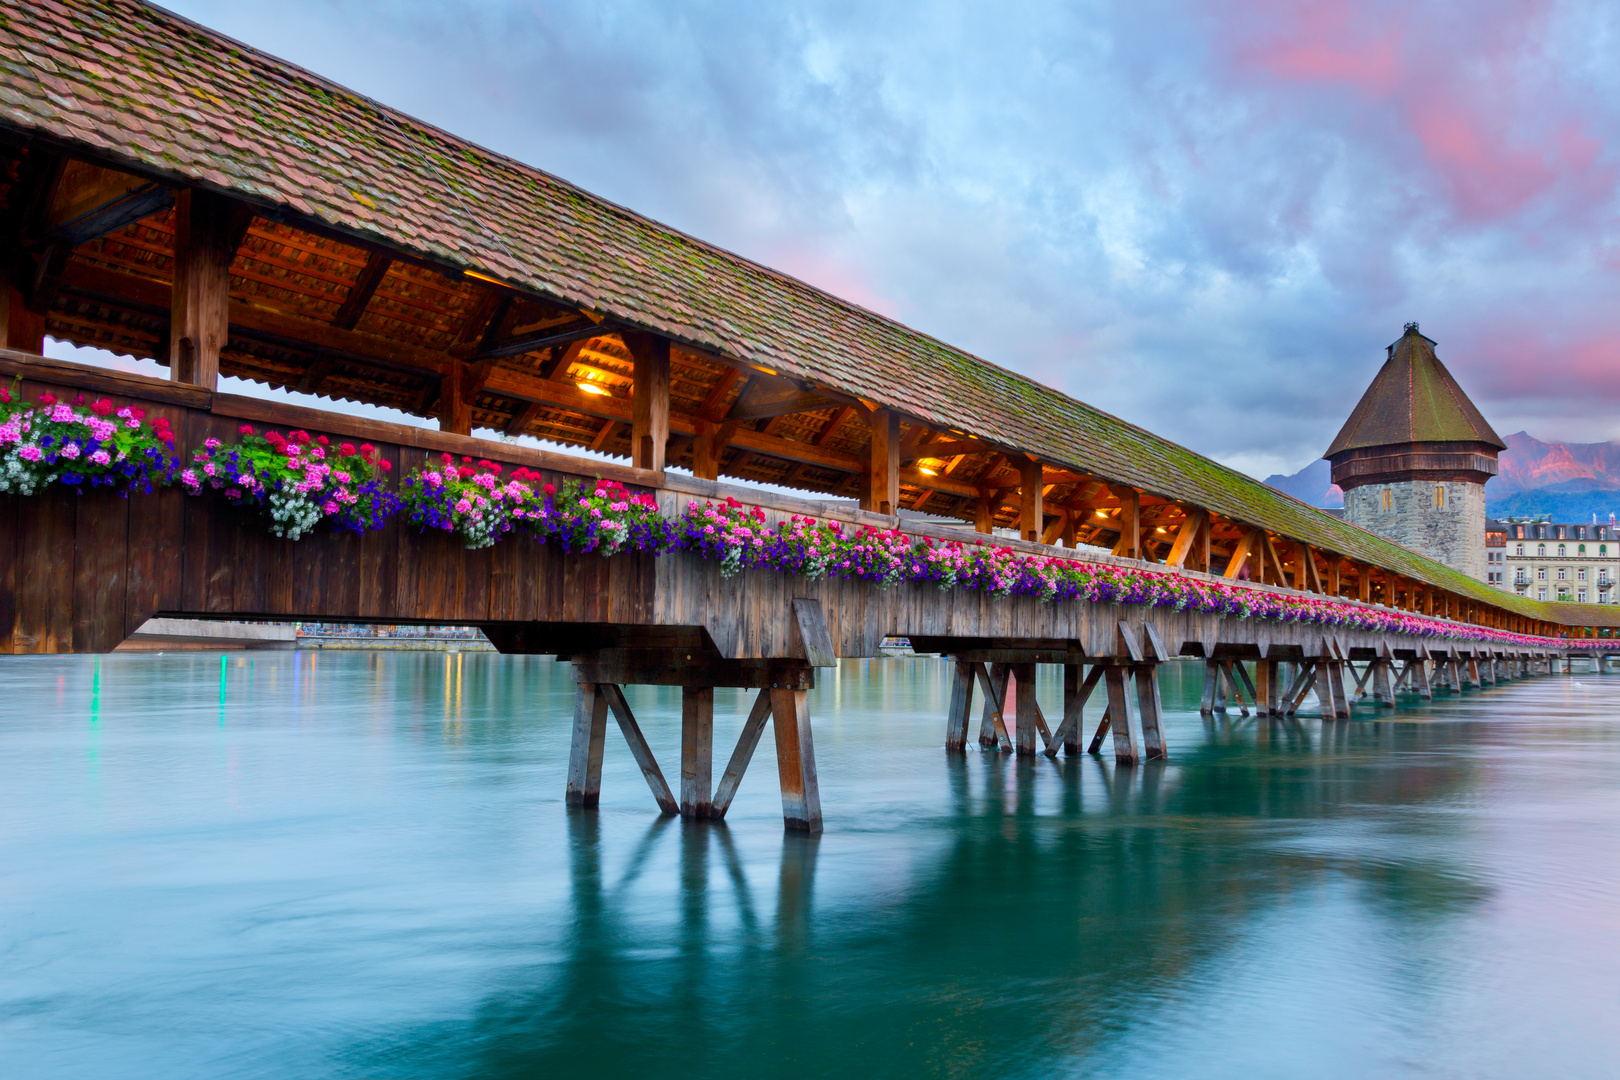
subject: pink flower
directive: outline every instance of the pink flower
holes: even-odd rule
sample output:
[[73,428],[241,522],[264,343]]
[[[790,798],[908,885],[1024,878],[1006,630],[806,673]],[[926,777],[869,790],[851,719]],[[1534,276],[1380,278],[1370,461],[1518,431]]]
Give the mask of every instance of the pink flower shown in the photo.
[[310,450],[310,456],[318,460],[324,459],[325,455],[324,449],[317,445]]
[[78,418],[73,409],[66,404],[58,404],[50,410],[49,417],[51,421],[60,423],[76,421]]
[[472,509],[472,505],[470,501],[465,498],[458,500],[454,507],[455,512],[464,514],[468,512]]
[[222,445],[219,440],[211,437],[205,440],[205,447],[210,450],[218,449]]
[[109,463],[111,459],[109,454],[104,450],[98,450],[89,455],[89,460],[93,463],[99,465],[105,465]]
[[40,450],[37,446],[27,445],[22,447],[18,451],[18,455],[23,459],[31,462],[35,462],[39,461],[42,455]]
[[337,513],[339,509],[338,502],[329,499],[322,507],[324,514],[331,515]]
[[213,462],[209,462],[203,466],[203,473],[211,477],[216,475],[216,466]]
[[69,442],[60,450],[60,456],[68,460],[76,460],[80,455],[81,449],[78,443]]
[[334,478],[340,483],[347,484],[351,482],[351,476],[348,472],[338,471],[333,474]]

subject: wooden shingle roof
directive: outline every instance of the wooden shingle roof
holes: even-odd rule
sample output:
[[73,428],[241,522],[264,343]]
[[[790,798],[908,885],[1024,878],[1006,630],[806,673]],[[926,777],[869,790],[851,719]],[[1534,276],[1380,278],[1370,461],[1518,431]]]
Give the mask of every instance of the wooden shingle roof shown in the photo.
[[[878,314],[627,210],[537,169],[469,143],[276,58],[138,0],[0,0],[0,130],[157,179],[225,193],[259,211],[231,275],[256,298],[301,307],[300,316],[336,320],[366,271],[366,251],[382,249],[418,263],[396,263],[355,333],[414,333],[417,344],[393,343],[403,358],[466,345],[445,314],[476,308],[480,280],[520,289],[528,307],[495,317],[491,331],[587,316],[663,335],[690,352],[673,394],[688,415],[742,391],[718,382],[733,363],[894,411],[916,423],[1209,511],[1531,618],[1547,618],[1543,605],[1509,595],[1303,503],[1144,429]],[[164,331],[166,284],[112,303],[98,281],[130,282],[145,269],[162,278],[168,225],[160,214],[81,248],[74,256],[75,286],[53,314],[53,334],[149,356]],[[341,349],[329,349],[315,362],[266,315],[235,353],[236,374],[294,388],[309,383],[318,363],[330,365],[319,377],[340,396],[423,411],[422,382],[403,359],[396,374],[354,376]],[[623,453],[628,443],[609,426],[572,431],[581,413],[500,395],[518,376],[550,378],[532,356],[490,379],[474,420],[486,428],[527,410],[557,439]],[[790,418],[785,432],[750,434],[754,447],[787,438],[852,455],[863,443],[838,431],[836,410]],[[777,470],[750,477],[833,491],[840,477],[772,458]],[[627,370],[628,360],[600,341],[590,364],[606,379]],[[972,516],[971,500],[957,494],[949,512]]]
[[1389,356],[1323,457],[1329,458],[1347,450],[1418,443],[1483,443],[1500,451],[1507,447],[1435,354],[1435,342],[1419,332],[1417,324],[1408,324],[1402,337],[1389,348]]

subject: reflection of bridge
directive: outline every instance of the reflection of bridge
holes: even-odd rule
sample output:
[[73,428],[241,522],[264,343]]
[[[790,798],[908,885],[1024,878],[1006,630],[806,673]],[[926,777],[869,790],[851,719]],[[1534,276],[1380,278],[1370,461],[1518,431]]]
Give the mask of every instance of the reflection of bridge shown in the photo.
[[[1104,561],[1409,612],[1469,627],[1543,635],[1614,618],[1595,606],[1540,603],[1500,592],[1074,400],[902,326],[656,224],[132,0],[86,0],[74,11],[8,2],[3,37],[23,63],[0,67],[1,261],[6,269],[2,371],[24,376],[25,389],[112,395],[169,419],[187,448],[249,421],[373,441],[401,476],[433,452],[465,453],[562,475],[606,475],[660,493],[667,512],[723,475],[861,499],[856,512],[752,496],[776,516],[797,510],[891,528],[901,507],[1020,533],[1015,549],[1057,556],[1100,544]],[[886,634],[954,655],[959,663],[947,745],[964,745],[974,682],[998,701],[1008,674],[1029,687],[1035,663],[1065,663],[1068,689],[1052,744],[1079,750],[1083,701],[1100,686],[1121,763],[1164,755],[1154,667],[1178,654],[1213,660],[1209,694],[1244,693],[1265,709],[1294,709],[1312,685],[1342,715],[1349,662],[1365,660],[1375,693],[1463,666],[1478,681],[1547,656],[1546,648],[1461,643],[1440,652],[1420,638],[1101,604],[1067,603],[749,572],[729,581],[695,556],[571,556],[519,541],[472,553],[395,523],[376,535],[276,541],[228,509],[172,491],[123,500],[56,490],[1,505],[0,651],[107,651],[151,615],[476,624],[503,650],[565,654],[580,677],[570,798],[594,802],[607,713],[614,712],[664,809],[721,814],[767,718],[774,723],[787,820],[813,830],[821,822],[804,690],[834,656],[872,656]],[[616,687],[635,682],[683,685],[687,704],[679,799],[671,792]],[[218,374],[440,418],[440,433],[216,393]],[[715,788],[710,762],[714,685],[762,690],[739,751]],[[45,335],[167,363],[169,382],[86,370],[40,359]],[[628,456],[633,466],[608,466],[469,437],[475,426]],[[1043,721],[1033,694],[1020,694],[1013,726],[1021,753],[1034,753]],[[1007,725],[990,707],[980,740],[1011,744]],[[965,530],[906,524],[907,530],[959,538]],[[665,464],[688,465],[699,481],[666,475]],[[1258,660],[1254,682],[1229,660]]]

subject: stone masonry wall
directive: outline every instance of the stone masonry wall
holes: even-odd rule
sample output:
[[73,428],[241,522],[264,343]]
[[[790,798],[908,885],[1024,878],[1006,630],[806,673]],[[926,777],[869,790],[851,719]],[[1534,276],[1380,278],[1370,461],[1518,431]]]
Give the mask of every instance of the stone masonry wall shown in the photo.
[[[1483,485],[1459,481],[1430,481],[1422,480],[1360,486],[1345,493],[1345,519],[1448,565],[1480,581],[1486,580],[1486,561],[1482,544],[1486,517]],[[1442,488],[1444,507],[1435,508],[1434,490]],[[1390,510],[1383,510],[1384,492],[1390,492]]]

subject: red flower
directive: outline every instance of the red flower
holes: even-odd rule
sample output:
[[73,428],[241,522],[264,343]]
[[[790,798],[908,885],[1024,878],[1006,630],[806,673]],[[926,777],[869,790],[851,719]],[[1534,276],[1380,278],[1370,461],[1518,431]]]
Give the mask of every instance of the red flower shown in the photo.
[[39,396],[39,402],[46,406],[51,406],[57,403],[58,400],[52,393],[46,392]]
[[311,440],[309,434],[305,431],[300,430],[292,433],[291,437],[301,444],[308,444]]
[[447,452],[441,453],[441,458],[444,464],[448,465],[452,464],[454,460],[453,455]]
[[496,475],[500,475],[502,472],[502,466],[498,463],[491,463],[488,468]]
[[463,478],[469,478],[476,474],[476,469],[469,465],[463,465],[458,470],[459,476]]
[[479,467],[486,468],[486,469],[490,468],[491,464],[487,459],[480,459],[477,463]]
[[239,434],[246,436],[250,436],[254,434],[254,428],[250,425],[244,424],[239,429]]
[[113,411],[113,406],[110,400],[104,398],[98,400],[92,404],[91,410],[95,415],[104,416],[110,415]]
[[317,443],[322,446],[329,446],[329,439],[323,435],[316,438]]
[[74,402],[75,405],[83,405],[85,400],[83,393],[76,395]]
[[461,460],[465,463],[469,463],[473,460],[468,456],[463,456]]
[[379,459],[376,463],[378,468],[385,473],[391,471],[391,462],[385,459]]
[[551,483],[544,484],[543,490],[546,495],[555,495],[555,485]]
[[130,410],[132,418],[138,421],[145,419],[146,414],[145,410],[138,407],[132,406]]
[[356,452],[356,447],[351,443],[344,442],[339,449],[341,454],[347,456],[353,456]]
[[376,448],[372,444],[364,443],[360,448],[360,453],[362,457],[368,459],[376,452]]
[[11,395],[6,389],[0,389],[0,404],[9,404],[11,400]]

